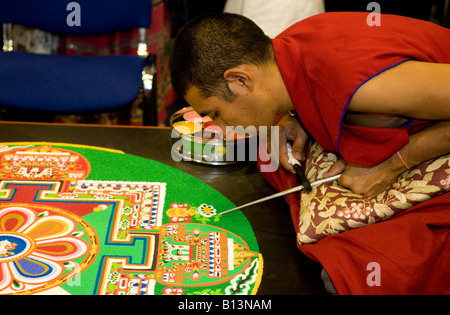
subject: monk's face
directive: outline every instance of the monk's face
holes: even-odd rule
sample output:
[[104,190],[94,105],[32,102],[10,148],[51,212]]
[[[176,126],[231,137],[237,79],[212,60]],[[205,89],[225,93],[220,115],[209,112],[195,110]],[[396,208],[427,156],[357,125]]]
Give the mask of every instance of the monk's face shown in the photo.
[[193,86],[188,90],[185,98],[188,103],[193,107],[196,112],[203,116],[209,116],[217,126],[221,128],[225,134],[226,126],[236,127],[241,126],[245,128],[252,126],[258,129],[262,126],[270,127],[274,125],[276,113],[272,109],[270,105],[266,105],[264,99],[252,93],[248,93],[245,95],[238,95],[230,101],[226,100],[221,97],[215,96],[204,98],[197,87]]

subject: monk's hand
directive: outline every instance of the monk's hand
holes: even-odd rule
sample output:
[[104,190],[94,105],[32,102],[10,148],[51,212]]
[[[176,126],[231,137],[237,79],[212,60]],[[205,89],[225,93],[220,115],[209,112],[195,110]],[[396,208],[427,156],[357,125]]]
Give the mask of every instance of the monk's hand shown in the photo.
[[366,167],[348,163],[341,159],[340,159],[329,168],[328,172],[324,173],[324,177],[330,177],[342,173],[338,181],[338,184],[343,187],[350,189],[354,193],[359,194],[365,197],[370,197],[383,192],[388,187],[397,181],[399,175],[397,171],[393,171],[389,164],[389,160],[372,167]]
[[305,160],[305,155],[304,150],[308,135],[296,117],[292,117],[289,115],[284,115],[280,120],[277,125],[279,128],[279,160],[282,167],[292,173],[296,173],[293,167],[288,161],[287,149],[286,145],[288,141],[292,143],[292,154],[297,160],[301,162]]

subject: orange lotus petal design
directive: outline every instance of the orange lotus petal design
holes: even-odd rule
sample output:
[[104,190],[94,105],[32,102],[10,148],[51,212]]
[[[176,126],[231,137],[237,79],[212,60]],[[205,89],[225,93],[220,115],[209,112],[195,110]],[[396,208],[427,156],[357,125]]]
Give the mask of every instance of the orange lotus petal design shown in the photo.
[[26,207],[11,206],[0,210],[0,294],[15,293],[37,287],[52,281],[61,276],[65,272],[64,262],[81,257],[88,251],[89,246],[82,238],[71,236],[76,231],[77,223],[74,219],[63,215],[49,215],[46,211],[38,213]]

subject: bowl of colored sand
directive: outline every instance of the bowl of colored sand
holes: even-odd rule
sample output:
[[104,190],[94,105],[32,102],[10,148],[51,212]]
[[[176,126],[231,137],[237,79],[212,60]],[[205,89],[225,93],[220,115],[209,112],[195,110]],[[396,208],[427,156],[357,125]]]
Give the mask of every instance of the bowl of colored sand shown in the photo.
[[244,161],[256,161],[257,147],[257,138],[256,134],[242,133],[235,132],[233,128],[227,127],[224,134],[223,130],[213,123],[210,117],[207,116],[203,117],[194,111],[192,107],[186,107],[173,114],[170,121],[171,126],[172,156],[175,160],[182,160],[213,165],[225,165],[232,164]]

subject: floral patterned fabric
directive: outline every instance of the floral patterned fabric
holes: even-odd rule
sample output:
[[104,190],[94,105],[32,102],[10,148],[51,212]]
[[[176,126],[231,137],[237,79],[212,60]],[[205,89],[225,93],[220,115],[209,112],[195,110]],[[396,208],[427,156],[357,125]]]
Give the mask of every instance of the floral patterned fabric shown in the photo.
[[[398,181],[388,188],[382,193],[376,196],[365,198],[338,185],[336,181],[327,183],[314,187],[311,193],[302,192],[300,200],[300,211],[297,238],[299,245],[313,243],[326,236],[365,226],[389,219],[395,215],[415,205],[446,192],[450,191],[450,154],[428,161],[405,172],[400,176]],[[306,164],[306,174],[309,180],[313,181],[323,178],[323,175],[337,159],[335,155],[324,150],[318,143],[313,143],[309,151]]]

